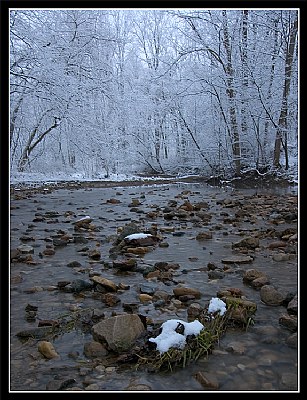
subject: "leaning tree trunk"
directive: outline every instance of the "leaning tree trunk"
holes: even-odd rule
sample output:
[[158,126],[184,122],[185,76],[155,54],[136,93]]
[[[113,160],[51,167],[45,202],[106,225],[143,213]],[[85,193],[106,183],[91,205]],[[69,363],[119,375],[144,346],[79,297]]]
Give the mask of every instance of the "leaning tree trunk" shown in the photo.
[[45,136],[59,125],[61,121],[60,118],[54,117],[54,123],[48,129],[43,132],[39,134],[38,135],[39,127],[39,126],[43,118],[46,114],[48,111],[42,115],[42,116],[36,126],[30,134],[27,142],[24,148],[21,156],[18,163],[18,170],[19,172],[23,172],[31,154],[33,150],[37,147],[39,143],[41,143]]

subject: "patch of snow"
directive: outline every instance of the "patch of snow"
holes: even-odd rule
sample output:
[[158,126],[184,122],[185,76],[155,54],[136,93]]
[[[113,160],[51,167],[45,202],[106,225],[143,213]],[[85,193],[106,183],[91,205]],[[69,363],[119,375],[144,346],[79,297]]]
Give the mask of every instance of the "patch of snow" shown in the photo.
[[209,305],[208,312],[213,313],[217,312],[217,310],[222,317],[226,311],[226,305],[221,299],[217,298],[212,298],[210,301]]
[[87,174],[74,172],[75,173],[54,172],[50,171],[45,173],[25,172],[21,172],[11,171],[10,176],[10,183],[13,184],[23,183],[32,184],[43,184],[47,185],[54,184],[62,182],[93,182],[100,181],[102,182],[107,181],[116,182],[129,181],[140,180],[145,181],[166,180],[171,178],[155,177],[142,177],[137,175],[117,174],[110,174],[107,178],[104,174],[92,176],[88,176]]
[[[176,348],[183,349],[186,344],[186,337],[189,335],[193,335],[197,336],[201,331],[205,327],[197,320],[189,323],[179,319],[171,319],[164,322],[161,326],[162,330],[161,334],[154,338],[150,338],[149,341],[157,344],[157,350],[161,353],[167,352],[171,347]],[[183,334],[176,332],[176,329],[180,323],[184,326]]]
[[91,217],[89,216],[85,216],[81,218],[76,222],[79,222],[84,220],[91,219]]
[[153,236],[154,235],[142,233],[133,233],[135,234],[131,234],[125,237],[124,239],[130,240],[139,239],[145,238]]

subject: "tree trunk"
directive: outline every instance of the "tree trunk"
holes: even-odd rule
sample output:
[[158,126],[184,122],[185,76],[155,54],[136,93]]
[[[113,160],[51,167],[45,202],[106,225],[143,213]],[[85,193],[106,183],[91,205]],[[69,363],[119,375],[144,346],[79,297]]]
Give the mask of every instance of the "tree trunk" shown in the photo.
[[42,133],[37,136],[37,131],[38,133],[39,126],[44,116],[48,111],[43,114],[38,123],[29,136],[29,138],[25,147],[24,148],[21,156],[18,163],[18,170],[19,172],[23,172],[27,163],[29,160],[30,155],[32,152],[48,133],[57,127],[60,123],[60,119],[55,117],[54,118],[54,123],[46,130]]
[[207,163],[212,170],[214,169],[212,164],[211,164],[209,160],[204,154],[197,141],[196,140],[194,135],[188,124],[182,114],[179,108],[178,109],[178,113],[185,127],[189,133],[196,147],[200,153],[201,156]]
[[232,146],[232,151],[235,168],[236,175],[239,175],[241,170],[241,150],[236,111],[235,102],[234,77],[234,71],[232,63],[231,48],[228,29],[226,10],[223,10],[222,14],[223,16],[223,42],[225,49],[227,58],[226,69],[226,82],[227,86],[226,93],[228,97],[229,105],[229,110],[232,138],[231,136]]
[[[277,27],[278,23],[278,19],[277,18],[274,22],[274,41],[272,55],[272,62],[270,72],[269,86],[268,88],[267,97],[268,103],[270,103],[272,98],[272,90],[275,71],[275,65],[278,54],[278,32]],[[272,121],[270,117],[266,111],[264,128],[263,141],[263,145],[262,162],[263,166],[268,163],[266,162],[265,156],[267,152],[268,142],[268,134],[270,125]],[[271,110],[267,110],[270,112],[271,114]]]
[[242,65],[243,95],[242,103],[241,108],[241,120],[242,120],[241,124],[242,136],[247,135],[247,109],[248,99],[247,95],[248,91],[248,51],[247,53],[248,45],[248,16],[249,10],[242,10],[242,40],[241,61]]
[[287,140],[287,136],[288,134],[287,129],[288,107],[288,98],[290,90],[291,77],[292,73],[292,65],[296,42],[296,38],[298,29],[298,20],[296,14],[296,18],[293,22],[290,28],[289,39],[286,49],[285,70],[285,77],[284,82],[282,103],[275,140],[274,153],[273,166],[276,168],[280,167],[280,160],[281,146],[285,147],[286,165],[287,170],[288,163]]

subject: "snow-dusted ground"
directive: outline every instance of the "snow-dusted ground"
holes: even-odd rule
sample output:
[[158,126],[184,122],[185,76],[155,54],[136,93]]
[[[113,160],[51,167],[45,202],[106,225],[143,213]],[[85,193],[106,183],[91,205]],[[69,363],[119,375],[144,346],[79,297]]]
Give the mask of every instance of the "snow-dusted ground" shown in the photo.
[[190,177],[197,177],[197,175],[186,175],[170,177],[171,176],[143,176],[137,175],[115,174],[110,174],[107,178],[103,175],[99,176],[91,177],[86,176],[80,173],[76,173],[68,175],[64,173],[54,173],[52,172],[43,174],[41,173],[19,173],[15,172],[10,174],[10,185],[16,185],[20,184],[34,187],[38,186],[51,184],[56,185],[57,183],[70,182],[114,182],[145,181],[158,181],[164,180],[168,181],[172,179],[182,179]]
[[[206,177],[195,174],[161,175],[157,175],[117,174],[111,174],[108,176],[95,174],[94,176],[89,176],[88,174],[59,172],[50,170],[44,173],[32,172],[19,172],[11,171],[9,180],[9,184],[17,190],[24,188],[35,188],[52,186],[53,188],[66,186],[77,185],[77,186],[88,183],[99,184],[100,186],[103,182],[124,183],[129,184],[129,182],[139,182],[153,184],[167,184],[173,181],[191,182],[199,180],[208,182],[210,185],[210,179],[215,177]],[[295,164],[287,171],[283,170],[279,171],[270,171],[266,173],[261,173],[253,167],[242,171],[242,176],[234,178],[229,178],[229,180],[220,180],[220,184],[224,186],[231,184],[238,184],[250,181],[251,185],[256,182],[265,182],[269,185],[276,183],[288,182],[289,185],[294,185],[299,187],[299,170],[296,164]]]
[[33,183],[40,182],[38,183],[57,182],[78,181],[82,182],[89,181],[116,181],[133,180],[140,178],[136,176],[129,176],[122,174],[111,174],[107,179],[104,175],[98,176],[98,175],[93,178],[84,175],[80,173],[69,174],[61,173],[62,172],[54,173],[52,171],[49,173],[21,173],[16,172],[10,174],[10,183],[14,184],[23,182],[24,183]]

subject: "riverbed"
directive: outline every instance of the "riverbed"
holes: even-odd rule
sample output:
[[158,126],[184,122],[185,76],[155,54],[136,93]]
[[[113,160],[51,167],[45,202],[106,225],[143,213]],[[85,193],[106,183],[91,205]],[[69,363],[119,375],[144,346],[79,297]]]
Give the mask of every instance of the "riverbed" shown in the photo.
[[[282,233],[288,230],[294,236],[298,229],[297,208],[297,188],[289,187],[238,189],[227,187],[213,187],[205,183],[176,183],[105,187],[83,187],[41,191],[33,195],[12,196],[10,215],[10,251],[22,246],[30,246],[23,260],[15,259],[10,265],[10,358],[9,362],[10,392],[74,391],[121,392],[137,391],[194,392],[208,391],[291,392],[299,390],[299,345],[289,345],[288,338],[294,333],[278,322],[287,311],[285,305],[269,306],[262,302],[258,290],[243,282],[242,276],[245,270],[252,268],[265,273],[274,287],[290,293],[299,293],[299,260],[296,240],[289,247],[269,247],[272,242],[281,240]],[[41,320],[56,320],[66,314],[84,310],[100,310],[106,318],[125,313],[123,304],[140,303],[137,311],[156,323],[172,318],[187,319],[187,307],[158,309],[152,302],[141,303],[139,299],[140,285],[147,283],[172,295],[175,285],[184,285],[201,291],[201,298],[196,301],[203,306],[221,290],[231,287],[242,291],[245,298],[258,304],[253,324],[246,329],[229,329],[215,346],[213,353],[185,367],[166,372],[152,372],[120,367],[109,353],[99,365],[84,354],[84,345],[93,339],[90,329],[75,328],[52,338],[52,343],[59,357],[47,360],[37,349],[39,338],[20,339],[18,332],[37,327]],[[136,256],[139,266],[150,267],[159,262],[180,264],[171,282],[147,279],[138,270],[123,274],[110,267],[114,258],[110,252],[114,241],[125,225],[131,222],[138,224],[142,232],[155,231],[167,246],[157,246],[147,253]],[[119,302],[110,305],[101,302],[89,291],[79,293],[59,290],[59,282],[72,282],[78,279],[86,280],[95,275],[102,276],[118,285],[129,287],[118,294]],[[228,269],[222,261],[236,254],[233,244],[249,236],[259,238],[260,246],[246,253],[253,257],[250,264],[230,264]],[[185,203],[206,205],[203,219],[192,213],[187,217],[165,218],[165,210],[172,203],[179,207]],[[81,233],[75,231],[75,222],[86,217],[91,217],[92,229]],[[210,278],[207,264],[216,266],[222,273],[218,278]],[[198,378],[201,373],[209,377],[214,387],[206,387]],[[208,240],[196,240],[197,234],[205,230],[212,235]],[[97,259],[89,257],[89,250],[97,250],[100,255]],[[53,242],[66,234],[66,244]],[[79,267],[72,268],[67,265],[72,262],[79,262]],[[276,254],[289,254],[289,258],[277,258]],[[29,317],[29,306],[37,311]]]

